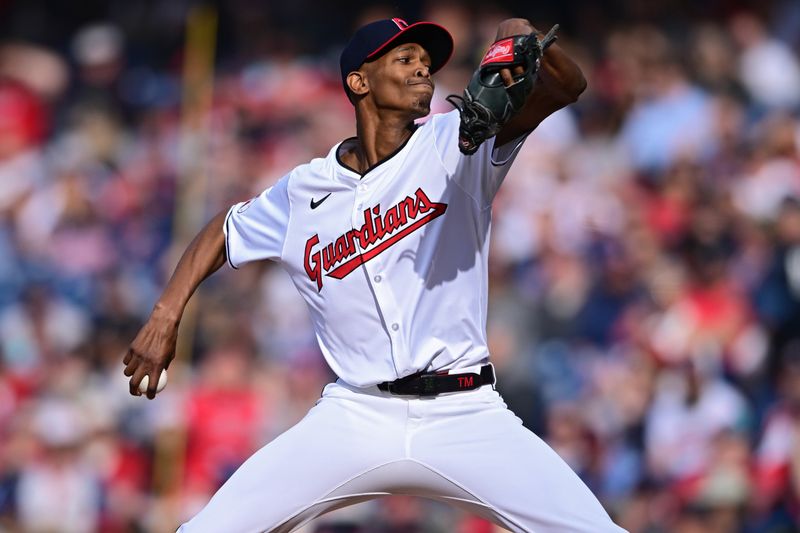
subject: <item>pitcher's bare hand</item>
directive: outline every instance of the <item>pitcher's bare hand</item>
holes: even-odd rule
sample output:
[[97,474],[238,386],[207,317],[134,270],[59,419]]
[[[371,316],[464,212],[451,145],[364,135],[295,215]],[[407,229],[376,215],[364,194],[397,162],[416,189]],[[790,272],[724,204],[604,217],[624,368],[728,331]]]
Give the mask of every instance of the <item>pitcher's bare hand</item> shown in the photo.
[[123,360],[125,365],[124,374],[131,377],[129,384],[130,393],[135,396],[141,396],[139,385],[145,375],[149,376],[149,384],[146,395],[150,399],[155,398],[157,386],[162,369],[166,369],[175,356],[178,328],[178,322],[173,320],[155,315],[152,315],[139,332],[129,348]]

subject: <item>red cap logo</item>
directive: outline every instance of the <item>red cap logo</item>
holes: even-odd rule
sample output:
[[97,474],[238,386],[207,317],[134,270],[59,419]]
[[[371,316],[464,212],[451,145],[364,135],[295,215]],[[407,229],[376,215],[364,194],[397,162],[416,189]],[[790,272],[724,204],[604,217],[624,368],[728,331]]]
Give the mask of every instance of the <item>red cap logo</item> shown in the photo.
[[404,20],[400,18],[394,18],[390,19],[398,26],[398,28],[402,30],[409,26],[409,24]]

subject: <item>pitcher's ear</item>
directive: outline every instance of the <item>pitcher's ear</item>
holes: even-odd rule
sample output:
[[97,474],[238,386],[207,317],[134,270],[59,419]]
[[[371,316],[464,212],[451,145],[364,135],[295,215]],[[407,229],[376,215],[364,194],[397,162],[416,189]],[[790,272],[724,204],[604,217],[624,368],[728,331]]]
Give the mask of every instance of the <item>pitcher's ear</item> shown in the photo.
[[351,93],[355,95],[364,95],[369,91],[369,87],[367,78],[364,72],[360,71],[354,71],[349,73],[346,79],[348,87]]

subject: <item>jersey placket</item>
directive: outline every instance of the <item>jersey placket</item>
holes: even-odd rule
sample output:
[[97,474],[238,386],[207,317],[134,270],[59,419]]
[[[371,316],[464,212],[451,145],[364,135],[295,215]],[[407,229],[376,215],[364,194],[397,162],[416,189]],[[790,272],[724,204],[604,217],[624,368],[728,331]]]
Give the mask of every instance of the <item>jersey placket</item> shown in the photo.
[[[386,263],[384,258],[378,256],[361,265],[376,301],[377,309],[390,342],[392,352],[391,355],[397,378],[412,371],[405,334],[406,326],[402,321],[400,311],[389,280],[385,274],[384,269]],[[351,221],[354,228],[360,227],[363,222],[364,211],[374,205],[370,201],[373,191],[378,184],[374,183],[362,182],[357,187]],[[365,252],[355,240],[360,253]]]

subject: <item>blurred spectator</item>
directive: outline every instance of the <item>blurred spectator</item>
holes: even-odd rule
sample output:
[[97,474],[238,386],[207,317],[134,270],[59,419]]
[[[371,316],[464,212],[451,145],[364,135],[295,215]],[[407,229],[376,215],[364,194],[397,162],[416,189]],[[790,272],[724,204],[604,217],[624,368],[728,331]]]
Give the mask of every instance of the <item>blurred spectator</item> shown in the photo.
[[762,281],[756,292],[755,302],[761,318],[771,334],[771,364],[769,369],[774,376],[778,376],[777,363],[780,359],[779,355],[800,337],[800,202],[794,199],[785,201],[778,216],[776,227],[776,245]]
[[638,296],[639,288],[634,272],[634,264],[621,243],[607,239],[597,242],[589,254],[590,260],[595,266],[597,275],[582,307],[576,317],[577,335],[579,339],[603,348],[609,347],[618,335],[618,323],[624,312]]
[[733,197],[735,205],[748,216],[760,222],[772,222],[778,213],[781,203],[787,198],[800,198],[800,163],[798,159],[797,136],[797,123],[786,115],[771,115],[761,123],[756,131],[761,138],[758,147],[752,159],[750,167],[733,187]]
[[64,92],[69,82],[69,73],[65,59],[54,51],[28,42],[13,42],[5,44],[0,44],[0,77],[14,80],[31,89],[38,97],[51,104],[55,104]]
[[207,497],[214,493],[238,466],[258,448],[262,436],[266,433],[263,426],[269,422],[268,406],[262,405],[260,396],[253,388],[250,379],[251,374],[252,356],[243,346],[232,345],[221,347],[210,352],[202,363],[198,382],[188,395],[186,408],[188,445],[186,459],[186,482],[191,493]]
[[39,149],[45,135],[47,126],[47,116],[42,104],[35,94],[22,84],[0,77],[0,185],[0,216],[14,212],[23,205],[23,200],[45,179],[45,170]]
[[693,68],[692,72],[700,84],[708,91],[715,94],[740,98],[747,95],[745,89],[738,77],[735,48],[730,35],[717,25],[711,24],[703,24],[694,31],[693,53],[690,59]]
[[509,327],[506,320],[496,310],[493,315],[495,319],[488,329],[489,346],[493,357],[492,361],[494,365],[497,382],[497,389],[510,409],[522,422],[524,426],[544,438],[547,434],[545,401],[530,362],[517,356],[523,346],[515,338],[516,332]]
[[744,12],[733,17],[730,21],[730,33],[741,49],[739,64],[739,75],[742,82],[755,102],[765,107],[789,109],[797,107],[800,102],[800,62],[787,45],[771,36],[766,28],[755,14]]
[[19,303],[4,310],[0,316],[0,340],[2,344],[2,354],[5,358],[5,366],[11,373],[26,374],[39,371],[44,365],[66,355],[80,346],[89,336],[91,326],[84,310],[63,299],[53,296],[51,291],[44,285],[30,285]]
[[83,462],[82,454],[86,440],[88,429],[79,410],[64,399],[46,399],[38,405],[32,417],[32,429],[38,444],[38,451],[20,471],[16,489],[17,509],[20,524],[26,531],[43,533],[51,531],[62,531],[66,533],[89,533],[96,530],[99,520],[100,485],[99,480],[89,466]]
[[71,48],[72,56],[77,66],[77,77],[68,97],[73,107],[102,109],[114,116],[129,116],[122,94],[121,78],[125,64],[124,37],[119,28],[110,23],[98,23],[80,29],[72,39]]
[[725,431],[748,432],[751,415],[744,397],[733,387],[719,378],[719,368],[711,357],[698,358],[687,361],[670,372],[664,371],[659,378],[650,410],[647,414],[645,441],[648,462],[652,476],[669,484],[685,502],[696,497],[700,482],[713,466],[715,443]]
[[797,460],[800,449],[800,342],[795,340],[785,346],[780,354],[780,376],[778,380],[778,400],[768,413],[760,442],[756,453],[754,498],[752,504],[760,521],[777,530],[782,526],[788,531],[792,523],[796,526],[800,521],[800,465]]
[[621,130],[621,139],[630,152],[634,168],[647,173],[663,170],[673,161],[685,159],[694,160],[703,159],[709,156],[713,140],[711,129],[711,107],[708,95],[688,79],[686,73],[668,39],[657,29],[639,26],[623,37],[624,49],[616,52],[622,54],[633,54],[633,104],[626,117]]

